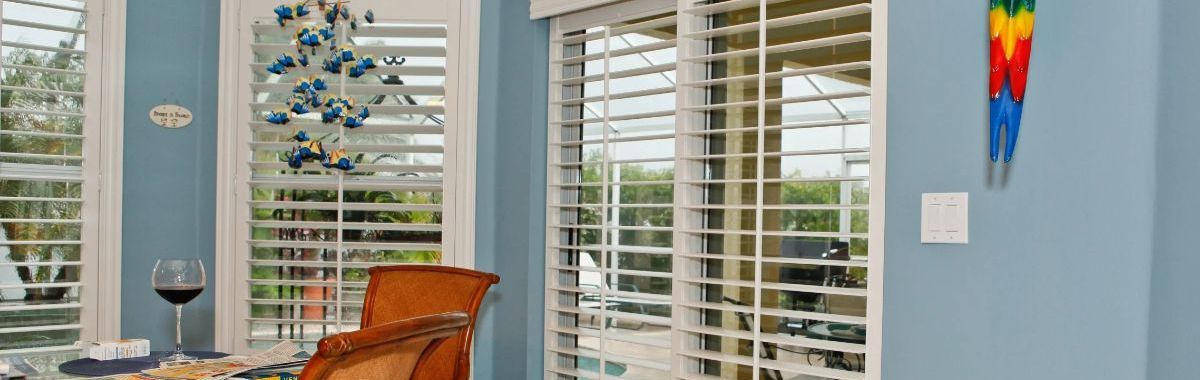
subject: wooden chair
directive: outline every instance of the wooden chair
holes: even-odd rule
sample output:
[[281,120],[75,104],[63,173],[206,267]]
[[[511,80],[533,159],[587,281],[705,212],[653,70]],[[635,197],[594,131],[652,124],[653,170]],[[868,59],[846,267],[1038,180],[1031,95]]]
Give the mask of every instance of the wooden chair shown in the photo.
[[427,360],[414,374],[413,380],[464,380],[470,377],[470,354],[476,316],[484,295],[490,286],[499,282],[499,276],[494,274],[444,266],[422,265],[393,266],[373,267],[369,269],[370,278],[364,303],[361,326],[366,328],[418,316],[457,311],[463,311],[469,314],[469,323],[460,332],[435,348]]
[[455,336],[471,323],[471,316],[464,312],[453,312],[418,317],[390,322],[355,331],[329,336],[319,341],[317,352],[304,367],[300,376],[300,380],[386,379],[409,380],[416,370],[430,363],[429,358],[447,339]]

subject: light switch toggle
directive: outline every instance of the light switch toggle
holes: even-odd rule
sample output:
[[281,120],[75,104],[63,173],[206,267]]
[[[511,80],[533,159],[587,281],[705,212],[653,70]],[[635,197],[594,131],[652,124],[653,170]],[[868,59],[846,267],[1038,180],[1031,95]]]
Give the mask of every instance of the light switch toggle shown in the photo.
[[968,193],[922,193],[921,238],[921,243],[950,244],[968,244]]

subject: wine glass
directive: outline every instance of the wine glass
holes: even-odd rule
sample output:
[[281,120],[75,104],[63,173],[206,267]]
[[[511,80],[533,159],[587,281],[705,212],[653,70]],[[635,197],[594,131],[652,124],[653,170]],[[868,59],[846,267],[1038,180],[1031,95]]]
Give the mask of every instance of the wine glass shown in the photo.
[[206,277],[202,262],[198,259],[159,259],[156,264],[152,276],[152,285],[157,294],[175,306],[176,314],[176,327],[175,352],[158,360],[163,361],[193,360],[197,358],[183,354],[180,329],[182,306],[196,297],[203,291],[206,283]]

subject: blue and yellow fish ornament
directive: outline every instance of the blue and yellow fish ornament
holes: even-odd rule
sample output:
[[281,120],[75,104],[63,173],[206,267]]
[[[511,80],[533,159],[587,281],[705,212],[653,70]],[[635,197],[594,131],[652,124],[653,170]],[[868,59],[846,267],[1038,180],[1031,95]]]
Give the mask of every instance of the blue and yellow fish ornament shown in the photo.
[[341,61],[346,62],[352,62],[356,60],[355,54],[353,48],[346,46],[342,46],[336,53],[336,57],[341,59]]
[[321,161],[326,159],[326,154],[320,141],[307,140],[302,142],[297,146],[293,148],[292,152],[288,160],[289,167],[296,169],[300,169],[304,161],[309,160],[316,160]]
[[298,153],[302,160],[315,159],[320,160],[325,158],[326,154],[320,141],[311,140],[302,142],[298,147]]
[[328,154],[322,162],[323,167],[331,169],[336,168],[345,171],[353,170],[355,166],[343,147]]
[[345,117],[345,119],[342,125],[344,127],[353,129],[354,128],[358,128],[363,126],[365,121],[370,115],[369,108],[364,106],[357,115]]
[[266,71],[273,74],[283,75],[283,74],[287,73],[286,67],[281,62],[275,61],[266,66]]
[[354,102],[352,98],[342,98],[330,97],[325,104],[326,107],[342,106],[348,109],[353,109],[355,106]]
[[306,16],[311,12],[307,7],[307,0],[302,0],[293,5],[294,16],[297,18]]
[[286,25],[287,20],[293,20],[295,17],[293,8],[285,5],[279,5],[273,10],[277,18],[277,22],[281,27]]
[[338,2],[328,7],[325,11],[324,17],[326,22],[330,24],[335,24],[343,6],[342,1],[340,0]]
[[317,30],[317,34],[321,36],[324,40],[328,41],[329,40],[333,40],[336,35],[331,24],[327,24]]
[[335,105],[328,108],[321,113],[321,119],[323,123],[334,123],[339,121],[344,115],[344,108],[339,105]]
[[289,105],[289,109],[293,114],[301,115],[309,113],[311,111],[307,105],[308,101],[309,100],[302,96],[296,95],[289,99],[287,103]]
[[342,62],[339,58],[331,57],[323,61],[322,68],[324,71],[335,74],[340,74],[342,69]]
[[310,138],[304,129],[297,129],[293,134],[292,139],[293,139],[299,142],[305,142],[310,140]]
[[268,123],[278,125],[285,125],[290,122],[289,111],[286,109],[278,109],[270,112],[266,115],[265,119]]

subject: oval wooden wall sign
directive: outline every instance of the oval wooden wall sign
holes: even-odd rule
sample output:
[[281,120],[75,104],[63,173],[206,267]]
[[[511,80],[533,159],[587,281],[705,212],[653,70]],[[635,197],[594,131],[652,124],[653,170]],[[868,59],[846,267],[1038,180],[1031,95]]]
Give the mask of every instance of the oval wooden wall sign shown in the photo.
[[177,105],[162,104],[155,107],[150,110],[149,117],[155,124],[165,128],[182,128],[190,124],[193,118],[191,111],[184,107]]

